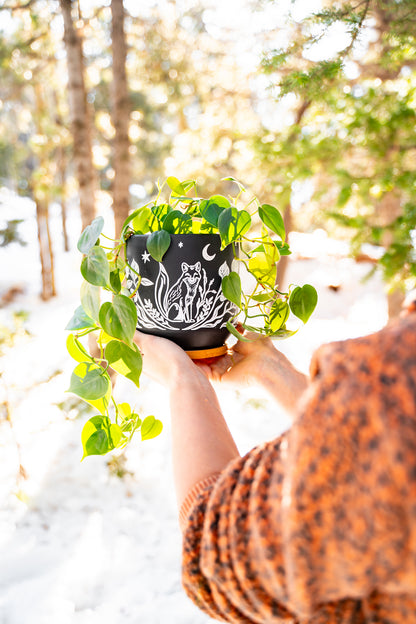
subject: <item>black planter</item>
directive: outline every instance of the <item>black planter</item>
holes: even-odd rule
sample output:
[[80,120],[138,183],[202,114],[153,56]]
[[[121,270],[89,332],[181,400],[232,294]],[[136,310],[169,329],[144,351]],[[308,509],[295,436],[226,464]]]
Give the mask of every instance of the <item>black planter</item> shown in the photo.
[[[225,324],[236,313],[236,307],[223,296],[221,288],[222,277],[231,271],[234,258],[232,245],[221,251],[220,236],[214,234],[171,234],[171,243],[161,262],[155,261],[147,251],[146,242],[149,235],[132,235],[127,241],[127,262],[141,277],[141,283],[134,296],[138,314],[137,328],[141,331],[170,339],[187,351],[196,351],[204,349],[215,349],[222,346],[229,334]],[[135,292],[138,282],[138,276],[128,269],[127,274],[127,286],[130,292]]]

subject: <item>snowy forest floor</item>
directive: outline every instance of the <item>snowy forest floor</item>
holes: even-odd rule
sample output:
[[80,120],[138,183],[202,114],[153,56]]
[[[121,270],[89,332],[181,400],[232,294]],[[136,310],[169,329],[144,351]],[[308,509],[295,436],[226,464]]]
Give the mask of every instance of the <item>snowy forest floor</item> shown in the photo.
[[[129,396],[143,415],[153,414],[165,423],[161,437],[141,443],[138,438],[126,451],[125,460],[109,464],[106,457],[81,458],[80,430],[89,415],[77,416],[74,397],[65,393],[74,364],[66,353],[64,328],[78,303],[80,278],[76,243],[79,221],[71,216],[72,252],[61,252],[61,230],[57,213],[52,219],[58,296],[48,303],[39,300],[40,276],[34,211],[27,202],[7,202],[7,195],[1,190],[2,218],[25,218],[21,232],[28,244],[24,248],[14,244],[0,250],[0,298],[15,284],[24,291],[0,311],[0,326],[11,326],[13,312],[24,311],[29,314],[24,326],[30,335],[20,332],[6,351],[1,364],[0,404],[9,405],[10,422],[4,409],[0,416],[0,624],[199,624],[212,621],[189,602],[181,587],[180,570],[181,539],[178,524],[171,468],[168,399],[163,389],[143,377],[140,393],[127,381],[117,380],[116,391],[119,402]],[[311,234],[291,234],[292,254],[288,282],[311,283],[318,289],[319,303],[313,318],[294,338],[276,344],[305,373],[313,350],[324,342],[358,336],[380,329],[387,321],[387,305],[382,283],[377,276],[362,284],[362,279],[371,267],[348,258],[346,244],[329,239],[322,230]],[[285,413],[259,390],[247,392],[217,387],[220,401],[241,453],[261,442],[279,435],[289,425]]]

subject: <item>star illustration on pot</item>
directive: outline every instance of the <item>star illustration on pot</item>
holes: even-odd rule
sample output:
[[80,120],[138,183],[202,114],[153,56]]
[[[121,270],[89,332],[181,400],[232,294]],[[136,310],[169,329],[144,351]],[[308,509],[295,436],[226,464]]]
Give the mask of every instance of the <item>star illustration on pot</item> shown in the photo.
[[141,255],[143,256],[141,256],[144,263],[148,262],[149,260],[150,262],[150,254],[146,251]]
[[178,247],[181,248],[183,247],[183,243],[181,240],[178,244]]

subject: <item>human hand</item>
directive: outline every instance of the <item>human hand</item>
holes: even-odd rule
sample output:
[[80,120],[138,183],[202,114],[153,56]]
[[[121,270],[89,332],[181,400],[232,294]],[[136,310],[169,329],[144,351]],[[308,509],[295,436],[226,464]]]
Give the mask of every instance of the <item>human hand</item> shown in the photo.
[[262,337],[254,333],[245,334],[252,342],[237,342],[229,353],[208,366],[207,364],[196,364],[210,380],[234,384],[240,387],[258,385],[262,387],[294,417],[296,413],[298,400],[308,385],[308,377],[296,369],[286,356],[275,348],[271,339]]
[[203,374],[195,366],[192,361],[183,349],[170,340],[136,331],[134,337],[134,341],[141,351],[143,358],[143,372],[150,377],[159,383],[171,389],[178,381],[179,376],[187,374],[196,375]]
[[261,371],[270,359],[276,356],[276,351],[271,340],[253,332],[249,332],[243,335],[251,341],[247,342],[238,341],[227,354],[210,364],[194,362],[205,373],[207,377],[213,380],[238,385],[249,386],[255,383],[258,383],[261,376]]

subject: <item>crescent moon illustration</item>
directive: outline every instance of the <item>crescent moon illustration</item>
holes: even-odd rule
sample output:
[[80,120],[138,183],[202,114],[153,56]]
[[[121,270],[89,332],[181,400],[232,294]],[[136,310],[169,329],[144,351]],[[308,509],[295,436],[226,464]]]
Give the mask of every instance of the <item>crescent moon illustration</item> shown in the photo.
[[215,258],[216,254],[210,255],[208,252],[208,248],[210,244],[209,242],[203,249],[202,252],[202,256],[205,260],[210,261],[211,261]]

